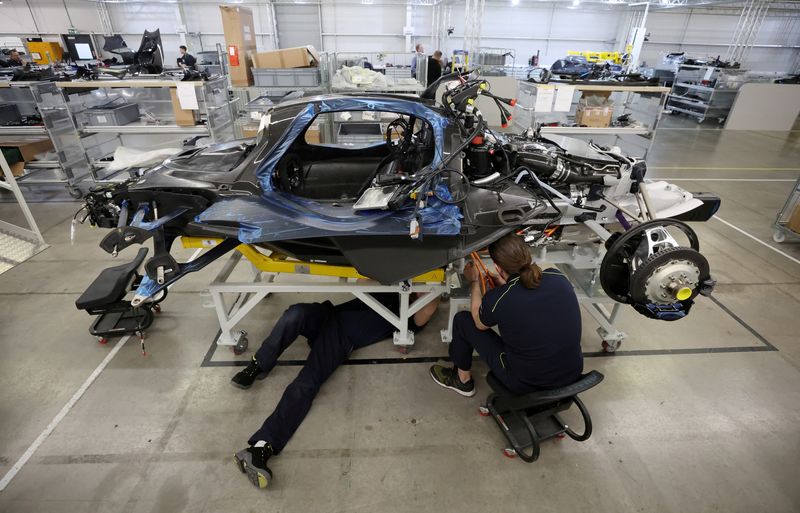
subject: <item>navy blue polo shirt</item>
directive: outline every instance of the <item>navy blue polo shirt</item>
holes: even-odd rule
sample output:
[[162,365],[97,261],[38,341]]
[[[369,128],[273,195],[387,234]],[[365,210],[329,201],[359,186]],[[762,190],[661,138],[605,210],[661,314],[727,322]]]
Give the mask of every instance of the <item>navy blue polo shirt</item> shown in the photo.
[[[355,299],[334,306],[334,312],[344,335],[349,339],[355,349],[373,344],[391,337],[397,329],[380,315],[359,299]],[[398,293],[373,293],[372,296],[380,303],[396,315],[399,315],[400,301]],[[423,328],[415,324],[412,315],[408,322],[409,330],[415,333]]]
[[498,326],[505,354],[503,360],[510,372],[526,385],[542,388],[556,388],[574,383],[583,371],[583,358],[580,344],[581,336],[581,315],[577,298],[569,280],[558,269],[547,269],[543,271],[540,287],[527,290],[519,280],[519,276],[511,276],[506,285],[488,291],[483,298],[479,314],[481,322],[488,327]]

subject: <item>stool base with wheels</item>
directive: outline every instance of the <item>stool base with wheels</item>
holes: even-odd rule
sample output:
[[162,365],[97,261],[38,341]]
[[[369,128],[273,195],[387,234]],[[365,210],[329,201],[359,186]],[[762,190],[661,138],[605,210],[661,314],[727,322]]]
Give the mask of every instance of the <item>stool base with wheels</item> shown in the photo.
[[110,337],[138,334],[143,344],[146,330],[154,321],[154,314],[161,311],[159,303],[166,298],[166,290],[154,300],[146,302],[136,307],[131,306],[131,301],[125,300],[126,295],[137,287],[143,278],[137,271],[147,255],[147,248],[141,248],[133,261],[103,270],[76,302],[76,307],[96,317],[89,330],[90,334],[94,336],[104,345]]
[[[491,415],[511,445],[504,450],[505,455],[511,457],[517,456],[529,463],[536,461],[540,455],[540,443],[549,439],[566,435],[577,441],[585,441],[591,436],[592,428],[590,415],[582,401],[578,398],[578,394],[595,386],[603,380],[604,375],[597,371],[591,371],[572,384],[558,389],[537,391],[522,395],[515,395],[504,386],[491,372],[487,375],[487,381],[494,392],[488,396],[485,406],[480,406],[480,413],[485,416]],[[571,408],[574,403],[584,419],[584,433],[576,434],[561,418],[558,414]]]

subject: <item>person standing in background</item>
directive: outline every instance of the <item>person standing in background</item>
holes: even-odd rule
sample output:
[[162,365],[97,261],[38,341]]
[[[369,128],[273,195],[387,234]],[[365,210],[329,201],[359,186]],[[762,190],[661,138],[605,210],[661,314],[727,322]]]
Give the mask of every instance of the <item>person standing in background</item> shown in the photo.
[[437,49],[427,60],[427,85],[431,84],[441,77],[443,71],[442,58],[442,52]]
[[421,54],[424,53],[424,46],[419,43],[415,47],[415,52],[412,57],[411,70],[411,74],[413,78],[416,78],[417,64],[417,54]]

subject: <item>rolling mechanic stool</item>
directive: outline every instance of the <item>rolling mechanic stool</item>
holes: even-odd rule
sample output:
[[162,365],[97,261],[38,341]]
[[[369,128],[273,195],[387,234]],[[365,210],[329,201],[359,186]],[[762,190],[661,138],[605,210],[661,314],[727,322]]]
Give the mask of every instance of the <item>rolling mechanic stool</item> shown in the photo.
[[[481,415],[492,416],[511,445],[511,447],[504,449],[504,454],[509,457],[520,456],[524,461],[531,463],[538,460],[541,442],[556,437],[562,438],[564,433],[577,441],[585,441],[591,436],[592,430],[591,418],[587,409],[577,395],[599,384],[605,378],[599,371],[590,371],[573,384],[557,389],[537,391],[518,396],[509,391],[490,371],[487,376],[487,382],[494,391],[486,400],[486,405],[479,408]],[[565,424],[558,414],[569,409],[575,403],[584,419],[584,434],[578,435]],[[530,447],[530,454],[524,451]]]
[[139,335],[143,346],[144,332],[153,322],[154,315],[153,310],[160,312],[159,302],[166,298],[166,293],[155,301],[144,303],[137,307],[132,307],[131,302],[124,299],[127,293],[135,288],[142,279],[137,270],[145,259],[148,249],[141,248],[134,259],[128,263],[104,269],[80,297],[76,301],[76,307],[98,316],[88,331],[104,345],[107,341],[106,337],[133,334]]

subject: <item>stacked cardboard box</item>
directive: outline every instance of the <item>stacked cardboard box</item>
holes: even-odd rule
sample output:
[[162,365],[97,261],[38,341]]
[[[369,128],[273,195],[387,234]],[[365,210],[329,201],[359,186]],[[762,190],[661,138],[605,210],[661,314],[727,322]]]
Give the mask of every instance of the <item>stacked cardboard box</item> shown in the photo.
[[614,108],[614,104],[609,98],[611,92],[599,91],[592,91],[591,94],[584,93],[584,95],[579,101],[575,116],[575,123],[579,126],[583,126],[597,128],[605,128],[610,126]]
[[253,56],[254,68],[295,68],[312,67],[318,65],[320,58],[318,53],[314,47],[309,45],[310,46],[281,49],[272,51],[255,53]]
[[220,8],[226,43],[229,67],[229,73],[232,85],[237,86],[248,86],[253,85],[253,78],[251,70],[253,64],[250,56],[257,51],[253,15],[250,9],[243,7],[222,5]]

